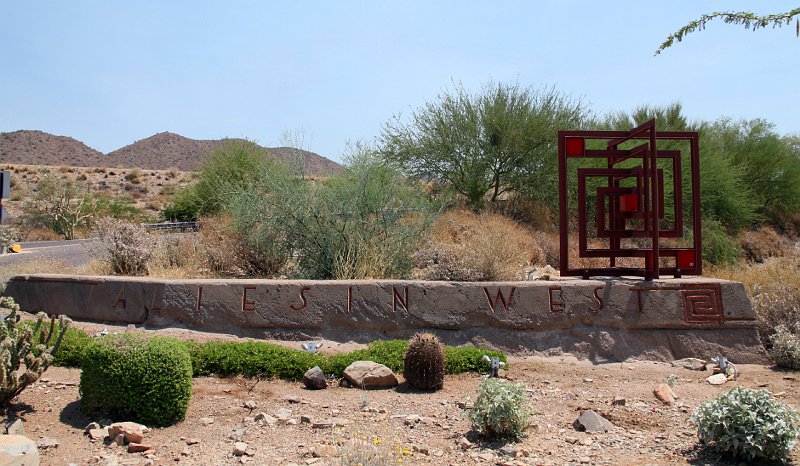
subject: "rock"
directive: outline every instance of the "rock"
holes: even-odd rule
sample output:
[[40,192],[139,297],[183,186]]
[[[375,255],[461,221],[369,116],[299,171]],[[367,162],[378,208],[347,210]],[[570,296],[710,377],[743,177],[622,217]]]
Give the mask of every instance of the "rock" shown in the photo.
[[416,444],[412,446],[413,451],[427,456],[428,455],[430,454],[430,449],[428,446],[424,445],[416,445]]
[[244,437],[245,436],[247,432],[247,428],[241,427],[243,428],[238,428],[233,430],[231,434],[229,435],[229,439],[239,442],[243,441]]
[[88,431],[88,436],[93,440],[102,440],[109,436],[109,432],[108,428],[93,428]]
[[204,425],[207,426],[213,424],[215,421],[213,417],[203,417],[198,420]]
[[85,427],[85,433],[89,433],[91,429],[100,429],[101,427],[101,425],[100,424],[96,422],[92,422]]
[[519,456],[519,451],[517,448],[510,445],[506,445],[502,447],[501,447],[499,451],[504,456],[511,457],[515,457]]
[[316,445],[311,452],[313,457],[324,458],[337,456],[339,454],[335,446],[329,445]]
[[673,367],[680,367],[691,370],[701,371],[705,371],[707,362],[703,360],[695,358],[684,358],[682,359],[676,360],[671,363]]
[[248,448],[248,444],[244,442],[235,442],[234,445],[233,455],[235,456],[239,456],[240,457],[248,454],[247,450]]
[[129,443],[140,443],[143,441],[145,428],[143,425],[132,422],[120,422],[111,424],[108,428],[108,435],[115,438],[118,434],[122,434],[125,436],[125,440]]
[[17,419],[8,420],[5,425],[5,434],[14,435],[18,435],[25,436],[24,423],[22,420],[17,418]]
[[11,434],[6,435],[0,435],[0,464],[6,465],[33,466],[39,466],[40,463],[39,454],[36,443],[27,437],[21,435]]
[[493,454],[489,452],[485,452],[485,453],[478,454],[476,457],[483,460],[488,462],[492,462],[495,458],[494,454]]
[[129,443],[127,450],[128,453],[139,453],[147,451],[153,448],[151,447],[153,446],[146,444],[137,443],[133,442],[135,443]]
[[592,410],[585,410],[575,422],[574,426],[576,429],[588,432],[606,432],[613,430],[614,426],[612,423]]
[[457,442],[458,446],[463,450],[467,450],[473,447],[473,444],[465,437],[461,437]]
[[303,377],[303,382],[306,388],[314,390],[323,389],[327,388],[327,381],[324,374],[322,370],[319,366],[315,366],[306,372]]
[[303,402],[302,398],[298,395],[294,394],[290,394],[288,395],[284,395],[281,399],[289,403],[295,403],[295,404]]
[[351,422],[347,419],[343,418],[332,418],[327,420],[312,422],[312,428],[328,428],[347,425]]
[[669,385],[665,383],[660,383],[653,389],[653,393],[659,401],[660,400],[664,405],[671,406],[675,401],[675,395],[672,389]]
[[356,387],[368,389],[383,388],[390,388],[398,385],[398,380],[396,376],[389,368],[384,365],[369,361],[356,361],[351,364],[344,370],[343,375],[346,380],[352,385]]
[[38,441],[37,443],[38,448],[43,449],[56,448],[59,446],[59,442],[57,439],[50,437],[45,437]]
[[420,422],[421,418],[418,414],[412,414],[405,417],[404,422],[405,425],[413,425]]
[[278,421],[284,422],[288,420],[292,415],[292,410],[285,408],[281,408],[276,411],[275,415],[276,415]]
[[243,402],[243,407],[252,411],[252,410],[256,409],[257,405],[255,401],[251,400],[250,400]]
[[719,385],[723,384],[727,382],[727,378],[725,374],[719,373],[720,374],[715,374],[707,378],[707,382],[712,385]]
[[308,415],[301,415],[300,418],[300,422],[303,423],[311,423],[311,417]]
[[199,439],[190,437],[186,439],[186,444],[189,445],[193,445],[201,443]]
[[119,461],[116,455],[107,455],[102,457],[101,457],[98,463],[97,462],[98,466],[117,466],[119,465]]
[[626,398],[623,397],[619,395],[616,395],[612,401],[612,405],[617,406],[625,406],[626,404]]
[[265,423],[271,426],[275,424],[278,420],[276,418],[263,412],[258,414],[254,417],[255,422]]
[[121,446],[125,445],[125,435],[122,433],[118,433],[120,434],[117,434],[113,441],[112,445]]

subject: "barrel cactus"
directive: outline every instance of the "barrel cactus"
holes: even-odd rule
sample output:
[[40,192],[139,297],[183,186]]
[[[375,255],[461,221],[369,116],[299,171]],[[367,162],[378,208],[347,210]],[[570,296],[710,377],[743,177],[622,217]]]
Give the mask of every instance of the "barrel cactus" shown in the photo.
[[[41,312],[37,315],[35,323],[19,322],[19,306],[10,297],[0,297],[0,367],[0,405],[7,405],[28,386],[36,382],[53,361],[53,355],[58,349],[71,320],[63,316],[57,320],[55,316],[50,318],[49,325],[45,323],[46,315]],[[24,363],[24,370],[20,370],[20,365]]]
[[411,338],[408,348],[405,354],[403,375],[410,386],[418,389],[429,390],[435,390],[442,389],[444,384],[445,366],[444,349],[442,343],[435,335],[428,333],[418,333]]

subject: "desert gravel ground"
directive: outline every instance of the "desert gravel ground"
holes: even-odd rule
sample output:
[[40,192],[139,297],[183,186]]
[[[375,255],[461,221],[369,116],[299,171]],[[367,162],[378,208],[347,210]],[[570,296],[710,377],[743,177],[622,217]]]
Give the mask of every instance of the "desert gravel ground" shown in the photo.
[[[23,393],[16,408],[28,436],[38,442],[57,441],[58,446],[41,450],[42,464],[64,466],[72,464],[139,465],[149,464],[214,465],[242,464],[273,465],[340,464],[343,455],[358,453],[390,458],[390,463],[430,465],[493,464],[508,465],[569,464],[736,464],[698,447],[696,431],[689,419],[696,405],[733,386],[762,387],[797,409],[800,405],[797,380],[800,374],[757,365],[740,365],[740,379],[717,387],[705,382],[711,371],[693,371],[661,362],[638,361],[597,364],[567,356],[549,357],[510,357],[510,367],[504,376],[527,385],[528,405],[535,413],[526,437],[517,443],[488,442],[475,435],[465,414],[482,376],[476,373],[447,376],[444,389],[434,393],[414,392],[402,384],[395,389],[368,391],[331,384],[327,390],[307,391],[299,381],[204,377],[194,379],[193,394],[186,420],[168,428],[150,429],[143,442],[153,447],[148,453],[127,453],[124,448],[89,439],[83,428],[93,420],[79,412],[79,369],[49,368],[44,379]],[[616,426],[609,433],[591,434],[577,431],[572,424],[587,408],[598,412]],[[672,374],[679,377],[674,389],[679,398],[673,406],[664,406],[654,397],[652,389]],[[173,328],[166,333],[203,340],[214,336]],[[235,441],[247,443],[247,455],[239,457],[233,454]],[[349,350],[359,345],[327,343],[327,351]],[[625,406],[611,404],[615,397],[625,398]],[[103,326],[78,323],[89,331]],[[800,451],[796,448],[791,459],[800,463]],[[325,422],[333,419],[345,425],[331,427]]]

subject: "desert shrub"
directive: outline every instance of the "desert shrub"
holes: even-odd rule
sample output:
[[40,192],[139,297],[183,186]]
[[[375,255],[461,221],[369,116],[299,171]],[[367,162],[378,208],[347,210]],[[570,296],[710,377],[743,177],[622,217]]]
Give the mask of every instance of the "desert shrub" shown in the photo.
[[20,233],[16,228],[9,225],[0,225],[0,252],[5,252],[6,249],[20,239]]
[[697,425],[699,437],[701,442],[723,453],[749,460],[785,460],[800,436],[800,416],[789,407],[773,399],[767,390],[754,390],[742,387],[737,387],[722,393],[715,399],[699,404],[692,421]]
[[141,178],[142,174],[141,169],[135,168],[128,171],[124,176],[124,180],[128,181],[132,184],[141,184]]
[[478,393],[474,403],[474,408],[467,414],[472,423],[473,430],[484,436],[501,438],[506,437],[517,439],[521,438],[529,423],[530,414],[525,406],[525,385],[512,383],[496,378],[488,378],[482,382],[478,388]]
[[732,264],[740,260],[742,253],[741,248],[734,238],[730,236],[721,223],[715,219],[706,217],[702,223],[703,260],[713,264]]
[[764,226],[757,230],[744,232],[739,235],[738,241],[747,259],[756,262],[764,262],[767,258],[777,256],[783,256],[785,252],[791,248],[791,243],[789,239],[778,234],[772,227]]
[[436,206],[428,200],[421,184],[405,181],[395,170],[379,161],[366,151],[351,159],[345,172],[322,182],[310,183],[294,175],[285,167],[279,170],[272,168],[261,177],[265,185],[255,185],[233,198],[228,208],[233,218],[233,226],[258,254],[294,257],[296,262],[293,274],[303,278],[324,279],[404,278],[408,276],[412,267],[410,257],[423,233],[429,226],[437,211]]
[[[396,372],[403,372],[404,358],[408,345],[408,340],[381,340],[370,343],[367,348],[332,355],[314,354],[264,342],[211,342],[200,344],[188,344],[195,376],[214,374],[221,376],[243,375],[247,376],[276,377],[295,380],[300,379],[307,370],[314,366],[320,366],[326,374],[341,375],[346,367],[356,361],[367,360],[382,364]],[[485,350],[473,347],[446,347],[447,373],[456,373],[487,370],[487,365],[480,359],[486,354],[507,361],[506,356],[499,352]]]
[[418,333],[413,336],[409,342],[404,361],[403,375],[409,385],[416,388],[426,390],[437,390],[443,388],[445,371],[445,357],[442,343],[435,335],[428,333]]
[[148,275],[148,263],[151,259],[154,248],[152,239],[143,226],[109,218],[97,220],[96,230],[105,254],[104,258],[108,265],[111,273],[119,275]]
[[222,376],[238,375],[270,377],[277,377],[295,380],[300,379],[309,368],[320,364],[321,356],[272,344],[260,342],[208,342],[191,349],[194,370],[196,375],[216,374]]
[[95,199],[95,216],[98,218],[109,217],[132,222],[139,222],[147,220],[147,216],[136,205],[135,201],[131,197],[117,196],[113,197],[105,196],[97,196]]
[[243,240],[232,227],[230,217],[222,215],[211,217],[201,219],[198,239],[199,253],[203,258],[205,264],[212,273],[223,276],[234,275],[241,275],[260,267],[250,267],[250,264],[244,264],[243,245]]
[[541,257],[542,252],[531,233],[508,218],[497,214],[477,214],[466,211],[448,212],[442,216],[433,227],[423,247],[414,254],[417,277],[428,280],[477,281],[495,281],[525,279],[525,268],[535,264],[544,264],[545,260]]
[[[68,367],[79,368],[81,364],[83,353],[87,347],[93,343],[94,339],[82,330],[72,327],[67,327],[61,340],[60,346],[57,352],[53,354],[53,358],[52,365],[60,367]],[[43,344],[47,336],[39,334],[34,337],[37,344]],[[59,333],[61,330],[60,324],[56,323],[53,333]],[[32,326],[33,322],[28,324]]]
[[184,419],[191,395],[192,381],[192,361],[185,344],[169,338],[149,338],[140,334],[125,333],[116,335],[107,335],[98,339],[84,351],[80,384],[81,408],[87,415],[100,415],[128,419],[155,426],[167,426]]
[[9,403],[31,384],[35,383],[53,362],[53,355],[58,353],[65,332],[71,321],[63,315],[59,318],[51,317],[49,323],[45,323],[46,315],[40,312],[32,325],[18,322],[19,307],[11,297],[0,297],[0,313],[2,317],[0,324],[0,405],[4,406]]
[[756,315],[760,335],[767,347],[771,346],[770,338],[779,326],[793,328],[800,319],[800,292],[796,283],[788,282],[775,282],[756,287],[753,291],[752,302]]
[[779,325],[770,339],[772,346],[770,353],[774,361],[777,366],[796,370],[800,370],[800,335],[800,324],[796,323],[794,333],[790,329],[783,325]]

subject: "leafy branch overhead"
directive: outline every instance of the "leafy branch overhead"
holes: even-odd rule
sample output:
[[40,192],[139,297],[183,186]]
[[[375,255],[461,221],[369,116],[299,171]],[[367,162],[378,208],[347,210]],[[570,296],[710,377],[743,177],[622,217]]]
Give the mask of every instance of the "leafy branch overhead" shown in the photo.
[[[787,12],[760,16],[748,11],[730,12],[716,12],[709,14],[702,15],[699,19],[692,21],[668,37],[654,53],[657,55],[667,48],[671,47],[675,41],[680,42],[688,34],[699,30],[703,30],[708,22],[717,19],[721,19],[726,23],[744,26],[745,29],[755,30],[771,26],[775,28],[791,24],[792,19],[800,14],[800,8],[796,8]],[[800,38],[800,20],[796,20],[796,35]]]

